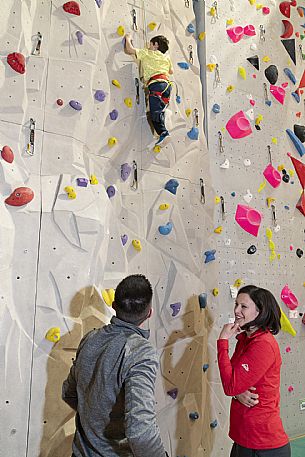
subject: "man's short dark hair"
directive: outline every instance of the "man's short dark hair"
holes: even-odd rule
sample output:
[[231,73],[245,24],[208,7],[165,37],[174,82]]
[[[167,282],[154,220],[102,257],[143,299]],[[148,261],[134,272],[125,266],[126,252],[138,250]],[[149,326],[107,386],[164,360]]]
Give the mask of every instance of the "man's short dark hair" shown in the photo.
[[168,51],[169,47],[169,41],[166,37],[162,35],[159,35],[154,37],[149,41],[154,44],[157,43],[158,45],[158,50],[163,53],[165,53]]
[[115,291],[115,296],[114,298],[116,314],[118,318],[125,321],[139,326],[148,316],[151,306],[153,292],[152,287],[148,279],[144,275],[138,274],[128,276],[119,283]]
[[243,293],[248,295],[255,304],[260,314],[251,322],[241,327],[244,330],[248,331],[252,327],[257,327],[266,330],[268,329],[274,335],[278,334],[281,328],[280,317],[281,319],[281,311],[279,306],[273,294],[269,290],[252,285],[247,285],[238,290],[238,295]]

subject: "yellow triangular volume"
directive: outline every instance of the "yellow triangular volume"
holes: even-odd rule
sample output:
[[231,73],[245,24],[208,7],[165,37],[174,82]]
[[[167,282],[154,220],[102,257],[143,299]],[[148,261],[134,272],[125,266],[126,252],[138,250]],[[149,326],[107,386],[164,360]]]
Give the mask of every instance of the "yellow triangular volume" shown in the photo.
[[290,334],[293,336],[296,336],[296,332],[294,328],[292,326],[288,318],[282,309],[281,310],[281,330]]

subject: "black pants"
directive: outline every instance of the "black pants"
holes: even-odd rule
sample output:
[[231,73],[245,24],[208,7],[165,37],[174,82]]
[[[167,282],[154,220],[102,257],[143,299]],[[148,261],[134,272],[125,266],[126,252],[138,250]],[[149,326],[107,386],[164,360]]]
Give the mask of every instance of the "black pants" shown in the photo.
[[235,443],[234,442],[230,455],[230,457],[291,457],[291,453],[290,442],[286,445],[279,448],[270,449],[266,450],[259,450],[249,449],[241,446]]
[[[154,128],[158,135],[168,132],[165,126],[165,109],[167,105],[164,102],[160,97],[156,96],[149,95],[149,105],[151,120],[153,124]],[[167,98],[170,97],[171,90],[171,86],[166,82],[156,82],[149,85],[148,89],[150,94],[155,91],[160,92],[166,91],[162,95]]]

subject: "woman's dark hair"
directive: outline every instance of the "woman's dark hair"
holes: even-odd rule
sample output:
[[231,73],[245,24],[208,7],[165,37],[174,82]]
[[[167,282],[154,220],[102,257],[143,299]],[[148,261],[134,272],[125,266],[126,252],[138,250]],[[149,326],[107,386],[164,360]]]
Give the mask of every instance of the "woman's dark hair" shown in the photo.
[[159,35],[154,37],[149,41],[154,44],[157,43],[158,45],[158,50],[163,53],[165,53],[167,52],[169,47],[169,43],[168,39],[165,36]]
[[267,329],[274,335],[278,334],[281,328],[280,317],[281,319],[281,311],[279,306],[274,296],[269,290],[252,285],[248,285],[239,289],[237,296],[243,293],[248,295],[255,304],[259,313],[259,315],[252,322],[248,323],[241,327],[243,331],[244,330],[249,331],[251,327],[257,327],[267,331]]
[[115,296],[114,298],[116,314],[118,318],[125,321],[139,326],[148,316],[151,305],[153,292],[151,284],[145,276],[140,274],[134,274],[136,275],[131,275],[122,280],[118,285],[115,291]]

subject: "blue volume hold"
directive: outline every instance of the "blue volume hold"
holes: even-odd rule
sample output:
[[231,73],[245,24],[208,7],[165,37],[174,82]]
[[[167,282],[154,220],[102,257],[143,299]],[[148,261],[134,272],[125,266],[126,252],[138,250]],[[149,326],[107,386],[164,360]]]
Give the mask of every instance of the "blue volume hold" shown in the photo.
[[188,132],[187,133],[188,138],[192,140],[198,140],[199,136],[199,131],[197,127],[192,127],[192,129]]
[[294,75],[290,69],[289,68],[285,68],[284,71],[284,72],[289,79],[290,79],[293,84],[296,84],[296,79]]
[[207,293],[201,293],[198,298],[199,298],[199,303],[200,309],[205,309],[207,305]]
[[160,225],[158,229],[160,234],[163,235],[167,235],[172,231],[173,225],[171,222],[169,222],[165,225],[161,226]]
[[293,143],[297,151],[300,155],[302,157],[305,153],[305,148],[301,141],[299,139],[290,129],[286,129],[286,132]]
[[298,93],[296,92],[292,92],[292,94],[291,94],[295,99],[297,103],[300,103],[300,97]]
[[170,179],[165,185],[165,189],[172,193],[172,194],[176,195],[177,189],[179,185],[179,182],[175,179]]
[[191,67],[190,66],[187,62],[179,62],[177,63],[178,65],[181,69],[187,70]]
[[205,262],[203,263],[208,263],[215,260],[215,256],[216,250],[214,250],[216,249],[204,252],[205,257],[206,255]]

